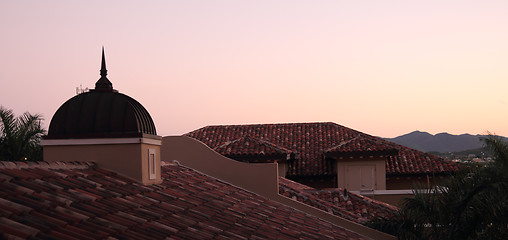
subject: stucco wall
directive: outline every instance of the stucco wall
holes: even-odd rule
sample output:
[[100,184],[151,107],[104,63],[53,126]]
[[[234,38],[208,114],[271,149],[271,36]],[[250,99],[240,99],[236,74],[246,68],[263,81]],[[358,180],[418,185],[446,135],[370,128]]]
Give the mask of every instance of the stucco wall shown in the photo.
[[183,165],[197,170],[214,177],[262,195],[269,192],[269,197],[274,197],[278,192],[278,172],[277,163],[245,163],[227,158],[217,153],[204,144],[192,138],[181,136],[163,137],[161,151],[163,161],[171,161],[175,160]]
[[[101,168],[110,170],[139,182],[144,184],[161,183],[160,162],[160,146],[151,144],[141,143],[131,143],[129,144],[80,144],[58,145],[47,145],[43,146],[43,157],[45,161],[86,161],[95,162]],[[148,149],[155,149],[156,178],[151,180],[148,176]]]
[[184,165],[239,187],[243,188],[275,201],[289,206],[320,218],[373,239],[385,239],[395,240],[395,237],[364,226],[347,220],[313,207],[291,199],[278,194],[278,170],[277,163],[252,164],[240,162],[225,157],[217,153],[201,142],[195,139],[184,136],[163,137],[161,151],[163,161],[170,161],[175,160]]
[[448,177],[442,176],[434,176],[436,177],[428,176],[420,176],[418,177],[387,177],[387,189],[389,190],[406,189],[413,189],[414,186],[419,185],[424,187],[425,188],[431,188],[434,186],[438,185],[442,185],[443,181],[447,180]]
[[341,159],[337,160],[337,186],[340,188],[344,188],[355,191],[361,189],[348,188],[348,182],[357,181],[357,180],[353,178],[357,176],[348,176],[347,169],[351,166],[371,166],[375,167],[375,175],[374,179],[375,183],[375,187],[374,190],[386,190],[386,181],[385,158],[353,158]]
[[279,162],[277,163],[278,165],[278,175],[282,177],[285,177],[288,169],[287,166],[289,165],[285,162]]

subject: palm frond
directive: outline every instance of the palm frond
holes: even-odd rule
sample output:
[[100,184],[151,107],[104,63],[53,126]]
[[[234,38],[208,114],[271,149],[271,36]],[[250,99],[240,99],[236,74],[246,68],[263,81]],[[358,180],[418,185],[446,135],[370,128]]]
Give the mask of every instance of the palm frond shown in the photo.
[[508,239],[508,144],[498,137],[490,136],[484,140],[486,146],[495,156],[494,162],[486,164],[463,164],[459,172],[444,182],[442,186],[436,187],[432,190],[420,190],[425,186],[414,186],[414,197],[405,200],[404,204],[397,214],[398,218],[395,222],[400,224],[398,228],[385,221],[380,221],[374,224],[379,230],[386,229],[392,232],[397,231],[398,239]]
[[37,114],[33,115],[27,112],[18,117],[15,117],[12,111],[1,107],[0,108],[0,160],[7,161],[17,161],[29,159],[34,160],[42,160],[42,153],[39,143],[41,136],[46,132],[40,125],[40,121],[42,121],[42,116]]

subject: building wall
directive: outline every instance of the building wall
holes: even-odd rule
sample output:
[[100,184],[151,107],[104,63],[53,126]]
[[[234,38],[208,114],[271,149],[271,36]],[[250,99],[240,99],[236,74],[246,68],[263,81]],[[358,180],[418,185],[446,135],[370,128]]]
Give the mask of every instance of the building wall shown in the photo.
[[201,142],[192,138],[184,136],[171,136],[164,137],[161,152],[163,161],[171,161],[175,160],[184,165],[234,185],[256,193],[270,199],[323,219],[334,224],[369,237],[373,239],[388,239],[392,240],[396,239],[395,237],[364,226],[339,217],[329,213],[278,194],[278,168],[276,163],[266,163],[252,164],[240,162],[232,159],[227,158],[217,153]]
[[280,161],[281,162],[277,162],[278,166],[278,175],[281,177],[286,177],[287,172],[288,168],[287,169],[288,165],[284,160],[284,162]]
[[386,193],[382,193],[382,194],[378,193],[372,194],[363,194],[363,195],[372,199],[373,199],[387,203],[394,206],[401,207],[404,200],[404,199],[413,197],[413,195],[411,191],[399,192],[395,192],[387,191]]
[[[56,145],[44,145],[43,150],[43,157],[45,161],[82,161],[95,162],[99,167],[116,172],[121,175],[128,177],[144,184],[161,183],[160,162],[160,145],[141,143],[131,143],[129,144],[90,144]],[[149,153],[154,153],[154,169],[155,177],[150,180],[149,167]]]
[[337,160],[337,185],[339,188],[343,188],[354,191],[367,190],[386,190],[386,178],[385,159],[373,157],[374,158],[350,158]]
[[[160,145],[145,144],[141,144],[141,172],[143,173],[142,178],[142,182],[145,184],[153,184],[162,182],[161,177],[161,158]],[[150,154],[154,154],[154,159],[150,161]],[[151,176],[151,171],[153,173],[151,178],[150,174]],[[149,169],[150,166],[153,169]]]
[[275,197],[278,193],[278,172],[277,163],[260,163],[252,164],[242,162],[228,158],[216,152],[201,142],[189,137],[181,136],[170,136],[162,138],[163,143],[161,151],[163,161],[177,161],[182,164],[214,177],[259,194],[267,192],[272,194],[264,197]]
[[431,189],[435,186],[443,185],[440,184],[448,178],[444,176],[429,177],[425,176],[399,177],[395,177],[391,176],[386,178],[386,190],[362,191],[356,191],[352,190],[352,192],[363,195],[367,197],[388,203],[395,206],[402,207],[402,204],[405,199],[414,197],[413,192],[416,187],[424,190]]
[[449,177],[443,176],[413,176],[411,177],[387,177],[386,182],[387,190],[393,190],[412,189],[416,186],[421,186],[425,188],[431,188],[434,186],[438,186],[443,184],[441,183]]
[[286,161],[287,155],[288,154],[282,154],[278,155],[268,155],[270,156],[262,155],[224,155],[225,157],[236,160],[241,162],[253,164],[262,163],[272,163],[276,162],[278,165],[278,170],[279,176],[285,177],[287,173],[288,168],[287,159]]
[[337,176],[335,175],[328,175],[326,176],[287,176],[286,178],[310,187],[318,189],[333,188],[337,188]]

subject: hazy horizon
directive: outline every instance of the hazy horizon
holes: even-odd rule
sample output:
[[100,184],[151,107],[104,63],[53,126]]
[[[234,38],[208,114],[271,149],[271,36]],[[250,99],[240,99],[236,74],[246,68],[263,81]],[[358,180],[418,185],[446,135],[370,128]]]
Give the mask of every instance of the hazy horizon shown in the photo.
[[508,1],[480,1],[284,1],[97,1],[75,2],[55,1],[1,1],[0,6],[0,27],[2,34],[0,49],[0,105],[19,114],[26,111],[43,114],[46,130],[54,113],[65,101],[74,96],[76,87],[93,88],[99,77],[101,46],[105,47],[108,75],[115,89],[136,99],[151,113],[159,135],[179,135],[208,125],[231,124],[256,124],[298,122],[333,122],[375,136],[393,138],[419,129],[432,134],[447,132],[451,134],[485,134],[489,132],[508,137],[508,29]]

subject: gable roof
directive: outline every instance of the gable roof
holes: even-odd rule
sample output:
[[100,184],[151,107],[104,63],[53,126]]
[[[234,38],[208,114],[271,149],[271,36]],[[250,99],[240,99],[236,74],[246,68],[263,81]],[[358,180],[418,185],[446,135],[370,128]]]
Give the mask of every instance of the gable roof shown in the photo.
[[346,219],[362,224],[370,220],[374,220],[378,218],[390,219],[394,217],[398,207],[396,207],[386,203],[368,198],[360,195],[345,191],[342,189],[330,189],[318,190],[307,186],[282,177],[279,177],[279,194],[322,210]]
[[214,150],[223,155],[242,155],[246,156],[248,155],[252,155],[277,156],[288,156],[293,152],[285,148],[278,146],[272,143],[255,138],[248,135],[246,135],[234,140],[229,141],[224,144],[214,148]]
[[379,139],[380,138],[369,137],[362,135],[356,137],[343,142],[338,145],[328,149],[324,150],[325,155],[334,155],[344,157],[352,156],[357,155],[383,155],[388,156],[395,155],[399,152],[394,146],[387,144]]
[[[299,158],[289,164],[288,176],[303,176],[334,175],[335,171],[332,162],[325,159],[324,154],[328,151],[343,152],[352,151],[368,151],[374,149],[397,150],[398,154],[392,154],[386,162],[386,176],[414,175],[425,174],[444,174],[458,171],[458,165],[435,156],[412,149],[330,122],[321,123],[298,123],[276,124],[230,125],[209,126],[184,134],[201,141],[210,147],[215,148],[229,142],[247,135],[299,153]],[[349,141],[352,145],[345,148],[344,144]],[[352,144],[358,142],[362,144]]]
[[166,163],[162,168],[163,183],[144,186],[110,171],[97,168],[93,163],[50,163],[0,162],[0,238],[23,238],[100,239],[111,237],[119,239],[164,239],[169,236],[173,239],[295,239],[368,239],[363,236],[286,206],[200,173],[192,169],[173,163]]

